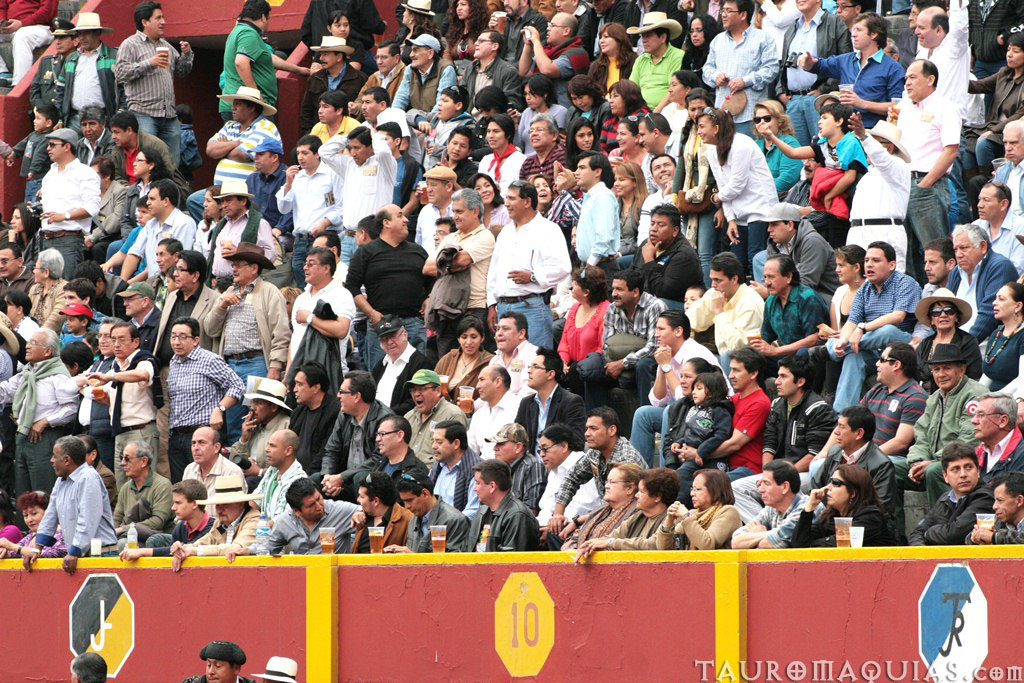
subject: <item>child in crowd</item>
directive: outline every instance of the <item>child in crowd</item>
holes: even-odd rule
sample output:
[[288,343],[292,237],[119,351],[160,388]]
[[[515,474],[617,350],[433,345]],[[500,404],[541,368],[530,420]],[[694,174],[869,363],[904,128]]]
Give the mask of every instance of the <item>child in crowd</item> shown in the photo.
[[92,321],[92,314],[89,308],[79,303],[69,305],[62,313],[65,317],[65,326],[66,330],[61,337],[61,345],[65,346],[74,342],[83,340]]
[[692,405],[681,409],[675,424],[670,426],[669,435],[670,445],[669,449],[679,463],[694,461],[698,468],[715,466],[709,457],[732,433],[733,404],[728,400],[728,387],[724,375],[719,370],[699,374],[694,382],[689,401]]
[[46,135],[54,130],[59,122],[60,114],[54,105],[41,105],[34,108],[33,132],[19,142],[8,152],[4,154],[5,159],[12,160],[16,156],[22,156],[23,160],[19,175],[26,179],[25,202],[29,203],[36,200],[43,178],[49,169],[51,164],[46,145]]
[[186,104],[178,104],[175,109],[180,125],[180,152],[179,171],[191,183],[193,172],[202,166],[202,161],[193,127],[194,116],[191,107]]
[[433,125],[424,119],[420,129],[426,136],[427,154],[423,163],[425,170],[429,170],[440,162],[442,155],[446,148],[451,133],[457,128],[464,125],[470,126],[474,125],[474,118],[465,110],[468,102],[468,94],[465,88],[461,86],[452,86],[444,90],[441,95],[436,118],[432,115]]
[[684,296],[684,312],[688,312],[693,305],[699,301],[706,292],[705,288],[698,286],[694,286],[686,289]]
[[[140,202],[137,207],[137,225],[124,240],[121,246],[106,263],[101,266],[104,272],[119,273],[120,268],[142,229],[153,216],[149,210],[148,205]],[[129,284],[146,281],[147,272],[146,265],[144,259],[140,262],[136,272]]]

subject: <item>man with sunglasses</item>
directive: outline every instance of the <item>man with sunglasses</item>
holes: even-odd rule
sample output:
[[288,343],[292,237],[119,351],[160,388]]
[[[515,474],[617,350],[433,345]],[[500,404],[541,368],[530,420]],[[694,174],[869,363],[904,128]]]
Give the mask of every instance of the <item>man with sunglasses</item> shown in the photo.
[[1010,260],[1017,270],[1018,274],[1024,272],[1024,244],[1020,241],[1019,236],[1024,236],[1024,216],[1011,212],[1010,207],[1012,199],[1010,189],[1003,183],[996,180],[991,180],[983,186],[979,193],[977,210],[980,218],[973,222],[990,236],[990,249]]
[[101,195],[99,177],[90,167],[77,160],[75,150],[80,136],[70,128],[59,128],[47,134],[47,152],[52,163],[50,169],[42,179],[41,190],[43,209],[42,220],[39,232],[43,244],[40,248],[55,248],[64,258],[63,278],[71,278],[78,263],[83,260],[84,236],[92,232],[92,217],[99,212]]

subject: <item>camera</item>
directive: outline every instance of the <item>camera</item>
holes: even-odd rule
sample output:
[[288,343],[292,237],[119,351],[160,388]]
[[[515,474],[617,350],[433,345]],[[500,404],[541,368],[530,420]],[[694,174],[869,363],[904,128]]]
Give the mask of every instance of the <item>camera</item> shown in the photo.
[[800,53],[794,52],[790,52],[783,63],[782,68],[791,68],[795,69],[800,68],[798,64],[798,60],[800,56]]
[[29,213],[37,219],[41,217],[43,213],[43,208],[41,200],[34,200],[36,201],[27,202],[26,207]]

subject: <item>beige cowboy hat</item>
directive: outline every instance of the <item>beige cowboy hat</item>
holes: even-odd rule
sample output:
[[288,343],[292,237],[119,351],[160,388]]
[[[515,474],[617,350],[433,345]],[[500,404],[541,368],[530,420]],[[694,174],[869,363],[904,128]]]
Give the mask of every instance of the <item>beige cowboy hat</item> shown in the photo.
[[204,500],[196,502],[200,505],[214,505],[246,502],[263,498],[263,494],[249,494],[244,477],[240,475],[221,475],[216,478],[214,495]]
[[407,0],[402,6],[410,11],[428,16],[435,16],[435,13],[431,9],[431,0]]
[[815,110],[820,113],[822,108],[827,104],[831,102],[840,103],[840,99],[838,93],[834,92],[830,92],[819,96],[815,98],[814,103]]
[[319,46],[312,47],[311,50],[317,52],[342,52],[349,55],[354,52],[354,48],[348,46],[345,38],[330,36],[324,36]]
[[75,23],[75,31],[99,31],[103,33],[109,33],[113,31],[113,28],[101,26],[99,14],[92,12],[80,12]]
[[286,401],[289,392],[287,386],[281,381],[268,378],[258,378],[254,393],[245,393],[245,398],[251,400],[263,400],[281,407],[290,412],[291,408],[287,405]]
[[14,326],[12,322],[6,314],[0,313],[0,336],[3,340],[3,349],[16,356],[21,353],[20,349],[24,346],[24,342],[20,341],[19,336],[14,330]]
[[896,155],[904,161],[910,163],[910,156],[908,150],[901,144],[901,130],[895,125],[885,120],[879,120],[872,129],[866,132],[883,143],[887,142],[895,146],[897,151]]
[[745,90],[741,90],[726,96],[720,108],[734,117],[743,112],[747,105],[748,99]]
[[634,35],[662,28],[668,29],[671,41],[677,38],[684,32],[681,24],[673,19],[669,19],[665,12],[649,12],[644,16],[640,26],[627,28],[627,33]]
[[960,313],[960,322],[963,323],[969,320],[973,317],[973,309],[969,302],[957,297],[955,293],[946,288],[939,288],[931,295],[920,300],[915,310],[915,315],[919,322],[928,327],[933,327],[928,312],[933,304],[940,301],[947,301],[953,304],[957,308]]
[[218,98],[230,103],[236,100],[241,100],[251,102],[262,106],[264,115],[268,116],[276,114],[277,109],[263,101],[259,89],[244,86],[240,86],[235,94],[227,95],[217,95]]
[[240,179],[225,179],[221,185],[221,190],[220,194],[216,195],[215,199],[221,199],[226,197],[241,196],[251,198],[255,197],[249,192],[245,181]]

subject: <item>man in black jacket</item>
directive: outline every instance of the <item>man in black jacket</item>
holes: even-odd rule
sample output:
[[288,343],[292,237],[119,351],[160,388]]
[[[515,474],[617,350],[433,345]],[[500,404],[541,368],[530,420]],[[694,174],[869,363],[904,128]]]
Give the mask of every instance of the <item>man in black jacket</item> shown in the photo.
[[841,464],[855,464],[868,471],[874,482],[876,491],[887,513],[892,517],[895,513],[896,493],[897,489],[894,467],[888,456],[881,452],[873,442],[875,430],[875,418],[869,409],[862,405],[854,405],[846,408],[840,413],[835,431],[837,443],[830,449],[812,478],[811,489],[824,488],[829,482],[833,474]]
[[473,113],[475,106],[475,96],[480,75],[489,80],[487,84],[498,87],[508,95],[510,106],[518,111],[524,110],[526,106],[523,97],[523,79],[518,73],[516,61],[509,62],[501,58],[504,40],[501,33],[493,30],[487,30],[482,33],[475,43],[473,58],[462,77],[462,83],[466,88],[468,96],[465,110]]
[[910,545],[965,545],[967,537],[975,525],[978,513],[992,514],[994,497],[990,486],[982,482],[977,456],[972,448],[963,442],[955,441],[943,448],[941,461],[944,478],[952,490],[939,499],[910,535],[909,540]]
[[[523,29],[528,26],[532,26],[542,35],[546,35],[548,21],[536,10],[530,6],[530,0],[502,0],[506,15],[504,32],[502,36],[503,42],[502,59],[511,64],[516,65],[524,45]],[[489,21],[488,29],[497,31],[499,20],[497,14],[492,14]]]
[[563,374],[563,363],[556,350],[540,347],[528,367],[527,384],[537,393],[522,399],[514,422],[523,426],[527,434],[527,452],[539,455],[537,448],[538,435],[541,430],[539,423],[540,410],[542,405],[546,406],[546,425],[557,423],[565,423],[583,439],[586,422],[586,412],[582,398],[560,386]]
[[336,11],[343,11],[348,18],[350,26],[348,39],[351,44],[359,43],[363,49],[370,50],[374,45],[374,34],[382,34],[386,32],[387,26],[380,16],[375,3],[355,0],[312,0],[309,4],[301,26],[301,40],[309,47],[320,44],[322,36],[329,35],[330,17]]
[[681,303],[681,296],[691,287],[702,287],[704,283],[700,262],[697,253],[681,233],[681,215],[674,205],[667,203],[653,208],[650,213],[650,238],[643,243],[633,262],[632,268],[640,270],[643,275],[643,290],[669,303]]
[[432,369],[432,365],[422,353],[409,343],[408,333],[400,318],[389,315],[384,317],[373,327],[385,353],[384,359],[372,369],[372,376],[377,385],[376,396],[378,400],[397,414],[403,415],[413,408],[414,404],[407,383],[419,369]]
[[351,467],[340,475],[343,482],[342,498],[354,501],[358,488],[368,475],[373,472],[383,472],[397,482],[403,475],[408,474],[418,479],[427,479],[429,475],[427,467],[416,455],[410,446],[412,430],[410,424],[403,416],[391,415],[383,418],[378,425],[375,435],[379,453],[373,455],[361,466]]
[[310,470],[314,479],[322,482],[324,495],[336,495],[341,489],[341,472],[362,465],[378,452],[376,433],[382,419],[394,414],[386,405],[375,399],[377,385],[369,373],[354,370],[346,376],[338,392],[341,411],[338,415],[333,430],[324,447],[321,462],[311,464]]

